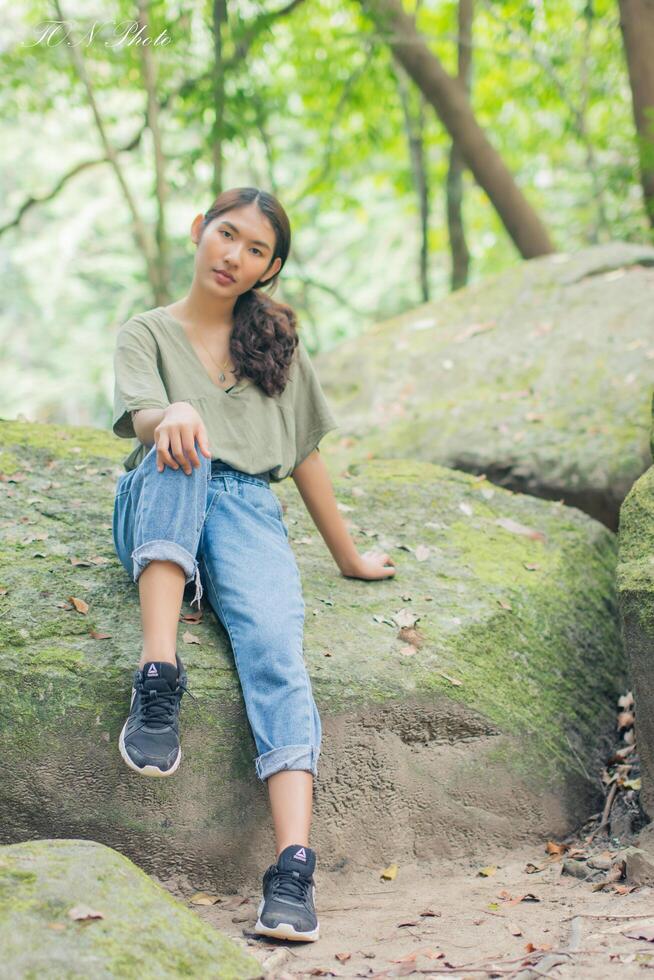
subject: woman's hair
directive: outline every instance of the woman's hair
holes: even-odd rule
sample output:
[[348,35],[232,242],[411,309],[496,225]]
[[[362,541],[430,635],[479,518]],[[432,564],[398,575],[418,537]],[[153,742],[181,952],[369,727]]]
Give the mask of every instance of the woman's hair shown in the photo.
[[271,194],[252,187],[242,187],[226,190],[219,195],[205,214],[201,229],[201,234],[209,223],[224,212],[254,203],[271,224],[275,233],[274,251],[268,269],[278,256],[281,260],[280,270],[270,279],[262,284],[257,283],[245,293],[240,295],[235,303],[233,328],[230,340],[230,354],[234,364],[234,373],[238,380],[245,376],[261,387],[268,396],[281,395],[286,385],[293,355],[298,343],[296,315],[290,306],[276,301],[262,291],[274,291],[279,273],[284,266],[290,250],[291,235],[289,219],[278,199]]

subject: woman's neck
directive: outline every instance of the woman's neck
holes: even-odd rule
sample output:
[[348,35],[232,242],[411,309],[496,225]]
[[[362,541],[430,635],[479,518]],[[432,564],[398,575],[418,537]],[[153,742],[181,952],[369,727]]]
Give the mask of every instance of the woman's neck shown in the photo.
[[214,296],[208,296],[206,292],[199,290],[192,286],[188,294],[180,300],[170,305],[170,312],[183,323],[199,333],[214,334],[218,332],[232,333],[234,301],[231,297],[222,301]]

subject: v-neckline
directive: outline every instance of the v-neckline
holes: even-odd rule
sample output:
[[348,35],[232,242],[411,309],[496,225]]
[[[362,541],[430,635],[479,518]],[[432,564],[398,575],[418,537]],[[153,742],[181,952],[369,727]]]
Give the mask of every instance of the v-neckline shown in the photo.
[[190,340],[182,323],[162,305],[157,309],[166,315],[172,323],[174,323],[181,333],[183,338],[184,343],[213,389],[217,390],[228,396],[242,390],[250,383],[249,379],[245,378],[235,382],[227,390],[214,382]]

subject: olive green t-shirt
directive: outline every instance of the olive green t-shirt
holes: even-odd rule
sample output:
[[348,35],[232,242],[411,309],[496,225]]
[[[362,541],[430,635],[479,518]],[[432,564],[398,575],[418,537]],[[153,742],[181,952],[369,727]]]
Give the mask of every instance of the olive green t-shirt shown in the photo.
[[130,412],[142,409],[164,409],[174,402],[186,401],[197,410],[206,427],[212,459],[219,459],[239,470],[252,474],[269,471],[271,481],[277,482],[287,477],[316,447],[325,434],[338,426],[329,408],[316,373],[301,338],[294,354],[286,387],[280,396],[268,396],[256,383],[244,378],[225,391],[212,381],[181,324],[164,307],[157,307],[132,317],[119,328],[114,357],[115,386],[112,430],[119,437],[136,439],[137,444],[123,462],[126,472],[136,468],[149,450],[137,439]]

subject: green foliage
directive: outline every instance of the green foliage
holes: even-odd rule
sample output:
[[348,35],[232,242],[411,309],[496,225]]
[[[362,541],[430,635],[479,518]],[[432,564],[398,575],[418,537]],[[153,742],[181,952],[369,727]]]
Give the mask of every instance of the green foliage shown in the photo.
[[[225,186],[257,185],[277,193],[289,213],[294,245],[277,296],[294,305],[312,351],[364,330],[373,321],[419,304],[419,205],[394,57],[359,4],[325,0],[300,3],[288,16],[274,15],[284,4],[253,0],[231,4],[222,39],[224,90],[222,145]],[[615,239],[646,241],[649,234],[638,179],[638,155],[616,5],[608,0],[555,0],[539,5],[518,0],[479,0],[473,27],[472,104],[477,118],[561,250],[573,251],[591,242]],[[11,282],[0,321],[0,338],[8,354],[0,371],[2,415],[108,426],[111,400],[111,353],[116,329],[132,312],[155,305],[142,254],[135,243],[130,214],[115,175],[107,163],[95,163],[67,181],[52,198],[27,210],[16,227],[4,232],[4,271]],[[85,90],[61,34],[53,44],[34,43],[55,8],[44,0],[27,0],[11,14],[0,91],[6,151],[0,174],[7,188],[1,224],[11,222],[26,199],[47,196],[75,165],[104,158]],[[153,47],[166,167],[167,223],[171,255],[171,297],[182,297],[191,280],[193,249],[187,233],[193,216],[213,200],[212,140],[216,78],[210,4],[203,0],[151,0],[150,37],[166,33],[171,42]],[[139,45],[119,42],[121,30],[137,16],[134,0],[98,0],[82,7],[60,0],[110,139],[140,212],[152,235],[156,218],[152,138],[145,126],[146,102]],[[429,190],[429,279],[432,299],[447,294],[451,266],[444,196],[452,140],[432,108],[410,84],[411,111],[422,108],[424,157]],[[473,281],[517,262],[516,249],[486,195],[465,170],[463,213]],[[451,1],[419,6],[417,27],[450,74],[456,73],[457,4]]]

